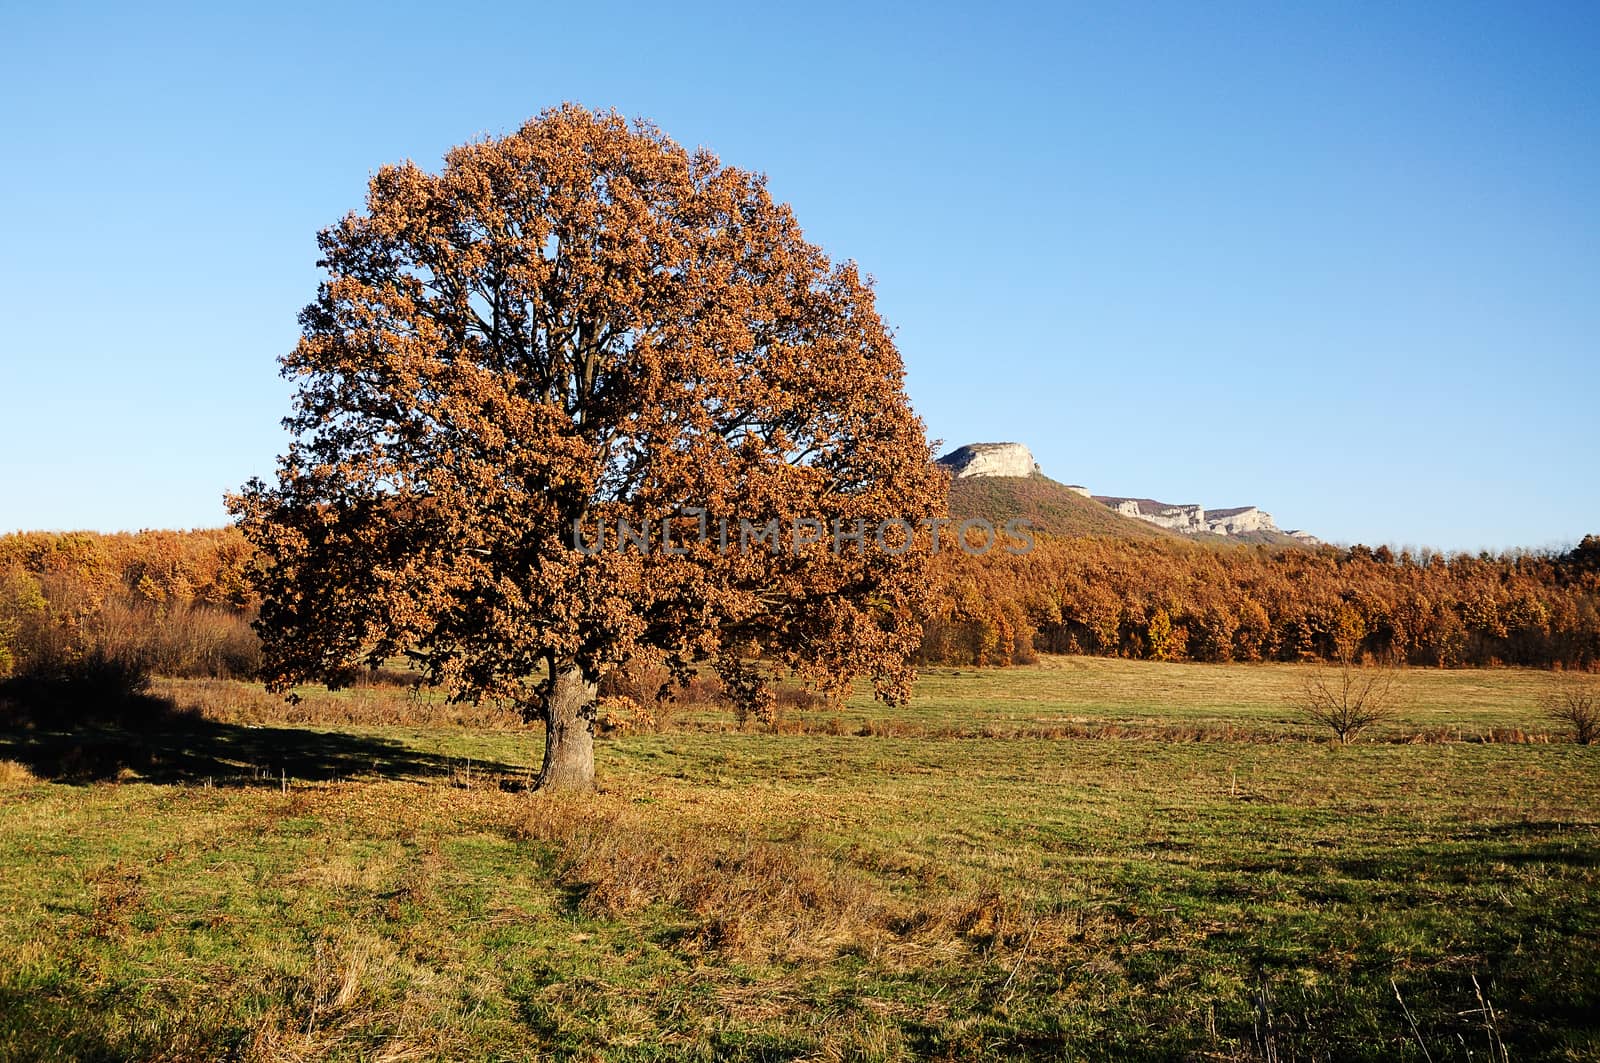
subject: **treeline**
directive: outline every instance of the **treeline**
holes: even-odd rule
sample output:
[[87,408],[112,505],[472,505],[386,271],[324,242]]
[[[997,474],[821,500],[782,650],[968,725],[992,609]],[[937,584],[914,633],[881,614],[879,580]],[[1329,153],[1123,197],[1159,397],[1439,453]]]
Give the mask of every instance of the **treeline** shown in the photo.
[[247,576],[250,552],[241,535],[232,528],[189,532],[155,531],[134,534],[24,533],[0,536],[0,679],[84,682],[97,689],[85,693],[124,693],[138,688],[150,674],[223,677],[252,675],[260,664],[260,647],[249,624],[256,608]]
[[922,655],[927,663],[995,665],[1029,662],[1038,651],[1168,660],[1234,661],[1372,658],[1427,666],[1512,665],[1590,669],[1600,666],[1600,535],[1567,552],[1461,555],[1393,553],[1389,548],[1226,547],[1104,539],[1043,540],[1025,556],[941,554],[939,590],[929,604]]
[[[1032,661],[1039,652],[1204,661],[1380,659],[1428,666],[1517,665],[1587,669],[1600,668],[1600,536],[1590,536],[1571,552],[1462,555],[1392,553],[1389,549],[1237,547],[1107,538],[1041,539],[1028,555],[942,553],[925,615],[924,663],[993,666]],[[0,677],[97,674],[132,683],[140,675],[245,677],[259,667],[260,648],[249,624],[257,606],[248,579],[250,548],[234,529],[106,535],[29,533],[0,536]]]

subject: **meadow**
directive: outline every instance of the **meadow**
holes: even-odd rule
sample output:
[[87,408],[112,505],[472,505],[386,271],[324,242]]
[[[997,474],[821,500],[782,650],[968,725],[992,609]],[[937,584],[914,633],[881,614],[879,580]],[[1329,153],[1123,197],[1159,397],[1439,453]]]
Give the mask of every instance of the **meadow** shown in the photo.
[[242,682],[158,680],[136,726],[111,718],[60,729],[41,722],[0,733],[0,1059],[1274,1059],[1593,1059],[1600,1055],[1600,748],[1574,745],[1539,710],[1554,675],[1526,670],[1405,670],[1405,709],[1354,746],[1339,747],[1288,708],[1306,666],[1182,664],[1051,656],[1028,668],[928,670],[903,710],[855,698],[834,714],[795,698],[773,726],[743,725],[712,705],[681,705],[608,732],[597,753],[601,792],[584,798],[527,793],[543,735],[493,707],[455,707],[393,685],[310,692],[292,707]]

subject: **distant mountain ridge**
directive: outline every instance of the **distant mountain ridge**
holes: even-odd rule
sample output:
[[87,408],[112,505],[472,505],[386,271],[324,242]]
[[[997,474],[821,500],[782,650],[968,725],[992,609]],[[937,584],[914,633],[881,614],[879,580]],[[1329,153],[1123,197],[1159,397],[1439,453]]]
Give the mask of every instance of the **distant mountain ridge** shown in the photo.
[[[1082,485],[1063,484],[1044,476],[1025,443],[1008,442],[965,444],[936,461],[951,473],[951,513],[995,520],[1018,516],[1032,519],[1037,529],[1055,535],[1108,535],[1147,539],[1146,527],[1187,538],[1274,544],[1314,545],[1320,540],[1304,531],[1279,529],[1270,514],[1253,505],[1209,509],[1197,504],[1174,504],[1141,497],[1094,495]],[[1107,512],[1117,519],[1104,521]]]

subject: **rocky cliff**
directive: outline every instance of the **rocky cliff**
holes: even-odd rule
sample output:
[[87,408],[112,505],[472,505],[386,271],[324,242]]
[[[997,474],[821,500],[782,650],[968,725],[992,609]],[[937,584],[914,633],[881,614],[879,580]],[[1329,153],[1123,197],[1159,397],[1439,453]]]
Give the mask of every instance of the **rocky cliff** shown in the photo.
[[1230,535],[1240,535],[1257,531],[1278,531],[1271,515],[1252,506],[1209,510],[1205,515],[1206,530],[1219,534]]
[[1038,474],[1040,470],[1027,446],[1021,443],[1004,442],[1000,443],[977,443],[963,446],[939,459],[937,463],[949,469],[955,479],[974,477],[1026,477]]
[[1230,507],[1208,510],[1198,504],[1171,504],[1150,499],[1095,495],[1095,499],[1117,512],[1183,534],[1207,533],[1234,538],[1244,538],[1259,542],[1283,542],[1286,538],[1314,546],[1320,540],[1304,531],[1279,529],[1270,514],[1254,506]]
[[1093,495],[1094,499],[1123,515],[1142,520],[1173,531],[1190,534],[1207,531],[1205,510],[1201,506],[1193,504],[1172,504],[1159,502],[1151,499]]

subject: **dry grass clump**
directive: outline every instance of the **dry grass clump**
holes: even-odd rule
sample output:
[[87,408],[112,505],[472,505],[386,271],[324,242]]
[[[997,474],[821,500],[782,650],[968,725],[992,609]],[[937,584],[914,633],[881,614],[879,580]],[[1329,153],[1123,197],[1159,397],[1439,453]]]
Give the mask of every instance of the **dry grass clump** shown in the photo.
[[257,1022],[243,1058],[254,1061],[287,1061],[356,1058],[389,1061],[460,1057],[465,1046],[422,1024],[406,1021],[407,1011],[431,1004],[427,981],[389,940],[347,932],[328,932],[318,939],[308,954],[298,954],[273,975],[275,1004]]
[[1409,732],[1394,734],[1387,739],[1393,744],[1426,745],[1459,743],[1505,745],[1548,744],[1551,737],[1547,732],[1539,730],[1526,730],[1521,727],[1491,726],[1465,728],[1460,726],[1427,728]]
[[401,690],[419,690],[426,686],[426,677],[423,672],[412,668],[398,668],[387,664],[376,668],[363,667],[354,669],[351,676],[352,685],[358,687],[397,688]]
[[512,822],[515,837],[556,847],[558,881],[572,890],[578,910],[588,917],[677,924],[676,947],[690,953],[711,953],[746,962],[818,962],[850,952],[901,966],[937,965],[971,954],[1020,965],[1025,958],[1038,962],[1083,936],[1082,912],[1065,909],[1040,912],[1028,893],[994,881],[947,883],[934,863],[849,847],[829,846],[789,819],[779,831],[763,831],[759,812],[743,826],[698,816],[685,823],[682,808],[666,817],[604,794],[584,799],[538,794]]
[[846,720],[838,716],[819,719],[778,720],[771,729],[780,734],[959,740],[1124,740],[1128,741],[1273,743],[1294,740],[1295,735],[1232,724],[1160,724],[1096,723],[1081,721],[996,723],[972,726],[946,723],[888,719]]
[[418,689],[379,682],[338,691],[316,688],[299,690],[300,699],[292,702],[281,696],[267,693],[260,685],[219,679],[155,679],[149,692],[170,701],[180,709],[194,711],[206,719],[222,723],[267,726],[298,725],[321,726],[454,726],[476,728],[527,728],[519,713],[509,707],[492,704],[453,704],[436,697],[425,697]]
[[712,822],[665,822],[611,798],[569,799],[553,794],[534,797],[513,830],[520,839],[554,844],[559,850],[559,880],[577,891],[579,909],[588,916],[623,919],[659,906],[678,910],[686,919],[683,942],[692,949],[712,950],[752,959],[778,957],[790,959],[824,956],[885,939],[902,909],[896,900],[860,872],[805,845],[802,827],[790,827],[789,837],[767,838],[754,830]]
[[115,864],[97,869],[86,876],[86,882],[92,888],[94,900],[88,922],[89,936],[100,938],[117,937],[127,932],[129,919],[144,900],[141,869],[118,860]]
[[0,761],[0,787],[12,787],[30,785],[40,781],[27,766],[17,761],[7,759]]

